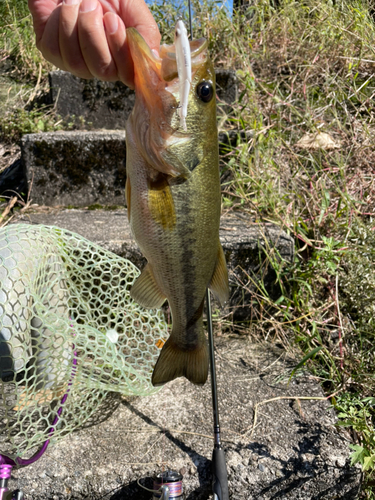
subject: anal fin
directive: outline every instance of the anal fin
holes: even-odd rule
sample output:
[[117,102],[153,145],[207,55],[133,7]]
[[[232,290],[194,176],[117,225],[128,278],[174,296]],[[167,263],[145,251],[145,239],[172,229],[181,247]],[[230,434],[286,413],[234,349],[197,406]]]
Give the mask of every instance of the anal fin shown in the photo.
[[160,289],[156,282],[149,264],[148,263],[143,270],[141,274],[136,280],[130,291],[130,295],[137,303],[146,308],[160,308],[165,301],[166,297]]
[[220,241],[218,255],[214,272],[212,277],[210,283],[209,287],[222,306],[228,300],[229,296],[229,289],[228,274],[225,257]]

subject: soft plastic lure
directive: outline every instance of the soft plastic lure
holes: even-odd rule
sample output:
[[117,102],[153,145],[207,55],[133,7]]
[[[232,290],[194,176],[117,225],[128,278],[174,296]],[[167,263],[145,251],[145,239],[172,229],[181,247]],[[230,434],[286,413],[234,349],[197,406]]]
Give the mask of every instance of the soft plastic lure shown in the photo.
[[191,64],[191,54],[187,31],[182,19],[176,22],[175,33],[175,45],[177,66],[179,81],[179,87],[180,103],[179,107],[180,125],[185,131],[187,130],[186,121],[188,101],[189,94],[191,83],[191,77],[192,73]]

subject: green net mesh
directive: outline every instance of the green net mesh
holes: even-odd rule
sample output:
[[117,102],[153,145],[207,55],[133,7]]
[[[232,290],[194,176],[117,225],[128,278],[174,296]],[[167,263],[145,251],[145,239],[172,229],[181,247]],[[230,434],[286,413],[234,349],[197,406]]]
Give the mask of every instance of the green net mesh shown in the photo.
[[151,384],[151,374],[167,332],[167,326],[160,311],[143,309],[130,298],[129,289],[140,272],[133,264],[71,232],[54,227],[25,225],[19,224],[0,229],[0,452],[12,458],[18,457],[27,458],[34,454],[48,437],[50,428],[63,396],[68,393],[58,425],[54,432],[52,441],[80,426],[94,415],[109,393],[114,391],[126,395],[149,395],[157,390]]

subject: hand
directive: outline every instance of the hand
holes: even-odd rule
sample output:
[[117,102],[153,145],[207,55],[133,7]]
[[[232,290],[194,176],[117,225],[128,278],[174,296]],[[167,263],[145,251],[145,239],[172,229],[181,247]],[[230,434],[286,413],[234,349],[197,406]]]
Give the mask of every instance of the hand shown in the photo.
[[89,79],[96,77],[101,80],[112,81],[119,80],[134,89],[134,72],[133,65],[126,39],[126,27],[135,27],[145,39],[151,49],[159,50],[160,34],[155,21],[144,0],[28,0],[29,8],[32,14],[36,36],[36,45],[46,59],[62,70],[68,71],[81,78]]

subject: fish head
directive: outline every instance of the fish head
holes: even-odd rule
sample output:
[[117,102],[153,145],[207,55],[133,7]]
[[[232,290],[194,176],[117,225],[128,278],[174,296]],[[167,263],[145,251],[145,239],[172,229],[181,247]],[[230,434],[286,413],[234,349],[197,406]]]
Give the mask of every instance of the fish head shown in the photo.
[[209,57],[207,41],[203,38],[190,42],[191,66],[191,82],[187,102],[186,125],[182,128],[178,111],[181,103],[180,85],[175,45],[162,45],[158,54],[151,50],[135,28],[127,28],[127,39],[134,65],[136,100],[129,122],[132,130],[132,135],[151,170],[171,176],[187,179],[202,160],[205,154],[205,149],[212,148],[213,141],[217,143],[216,107],[215,74],[213,66]]

